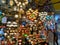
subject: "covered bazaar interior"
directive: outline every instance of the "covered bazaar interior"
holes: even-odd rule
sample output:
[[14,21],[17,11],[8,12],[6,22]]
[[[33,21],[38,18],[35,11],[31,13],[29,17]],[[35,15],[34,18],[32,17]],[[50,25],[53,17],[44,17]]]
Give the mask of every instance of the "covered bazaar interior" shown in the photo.
[[55,44],[60,45],[60,0],[0,0],[0,45],[57,45]]

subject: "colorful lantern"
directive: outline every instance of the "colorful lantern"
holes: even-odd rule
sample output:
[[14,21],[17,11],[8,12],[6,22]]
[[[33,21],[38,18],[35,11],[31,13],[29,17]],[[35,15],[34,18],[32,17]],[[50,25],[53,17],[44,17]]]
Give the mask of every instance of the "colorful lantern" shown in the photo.
[[37,18],[38,12],[37,8],[36,10],[32,10],[31,7],[26,13],[28,19],[32,21],[33,21]]
[[22,36],[26,37],[29,35],[25,34]]
[[22,25],[24,25],[25,27],[26,23],[25,20],[24,22],[23,20]]

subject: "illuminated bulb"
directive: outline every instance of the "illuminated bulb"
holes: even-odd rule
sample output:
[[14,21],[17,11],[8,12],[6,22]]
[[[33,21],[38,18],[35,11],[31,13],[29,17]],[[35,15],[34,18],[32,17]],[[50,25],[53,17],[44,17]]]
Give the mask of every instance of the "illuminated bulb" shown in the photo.
[[5,37],[7,34],[8,33],[4,33]]
[[13,24],[18,24],[15,22],[13,22]]
[[12,6],[14,4],[12,0],[10,0],[10,5]]
[[31,8],[28,10],[33,10]]
[[28,2],[25,2],[25,4],[28,4]]
[[1,13],[4,15],[5,15],[5,13]]
[[36,22],[37,22],[37,20],[33,20]]
[[31,45],[33,42],[34,41],[31,41]]
[[10,36],[7,37],[10,38]]
[[9,33],[12,35],[13,35],[13,33]]
[[14,2],[17,4],[18,4],[18,1]]
[[18,15],[15,15],[15,18],[18,18]]
[[24,15],[23,18],[26,18]]
[[13,38],[15,38],[14,36]]
[[22,8],[22,5],[19,6]]
[[21,43],[18,44],[21,45]]
[[9,23],[11,23],[11,21],[6,22]]
[[14,0],[17,5],[18,1],[16,0]]
[[16,2],[17,0],[14,1]]
[[25,3],[22,4],[25,6]]
[[19,2],[19,5],[21,5],[21,2]]
[[14,11],[18,10],[16,9],[18,8],[14,7]]
[[19,4],[16,5],[19,6]]
[[2,1],[2,3],[5,3],[7,1],[3,0]]

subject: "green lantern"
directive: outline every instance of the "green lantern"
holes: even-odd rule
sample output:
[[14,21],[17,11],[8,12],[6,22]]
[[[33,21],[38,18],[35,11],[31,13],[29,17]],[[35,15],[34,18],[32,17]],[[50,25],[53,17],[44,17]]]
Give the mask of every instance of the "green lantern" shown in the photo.
[[29,35],[25,34],[22,36],[26,37]]
[[34,18],[36,16],[33,14],[32,13],[31,18]]

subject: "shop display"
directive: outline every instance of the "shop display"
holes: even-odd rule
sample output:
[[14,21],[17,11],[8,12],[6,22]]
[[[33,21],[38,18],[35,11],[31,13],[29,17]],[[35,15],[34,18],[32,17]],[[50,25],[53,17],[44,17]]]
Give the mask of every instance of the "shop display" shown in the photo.
[[46,12],[40,12],[39,15],[39,19],[43,21],[47,20],[46,19],[46,16],[49,14]]
[[26,13],[28,20],[29,18],[32,22],[33,21],[37,18],[38,14],[38,9],[35,10],[29,9]]
[[47,38],[48,30],[51,30],[49,29],[54,30],[55,29],[54,14],[51,14],[55,12],[48,12],[49,8],[50,9],[48,5],[47,6],[43,6],[46,4],[47,0],[41,1],[43,0],[11,0],[4,2],[4,0],[3,1],[3,3],[7,3],[4,5],[0,7],[4,7],[0,9],[0,41],[3,43],[1,45],[5,44],[6,45],[40,45],[42,43],[46,42]]
[[48,15],[46,16],[46,20],[51,20],[53,18],[53,14],[52,16]]
[[8,21],[6,24],[6,28],[7,26],[6,30],[15,30],[18,26],[17,22],[12,21],[14,22]]
[[52,15],[48,15],[47,17],[46,15],[46,20],[45,25],[48,29],[47,30],[49,29],[54,30],[55,29],[55,25],[54,16]]

